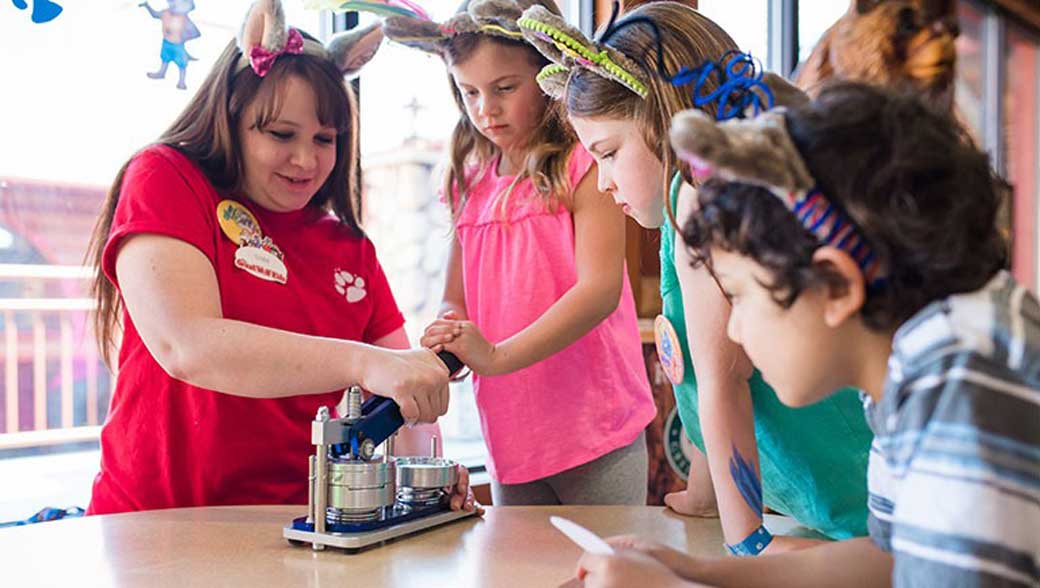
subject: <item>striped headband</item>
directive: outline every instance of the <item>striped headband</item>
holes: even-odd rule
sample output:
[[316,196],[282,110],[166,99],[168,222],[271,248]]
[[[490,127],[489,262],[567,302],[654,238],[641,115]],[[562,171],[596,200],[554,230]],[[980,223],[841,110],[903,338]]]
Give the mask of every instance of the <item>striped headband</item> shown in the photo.
[[884,286],[885,271],[870,242],[847,214],[822,193],[789,134],[783,108],[776,108],[751,119],[714,120],[699,110],[686,110],[673,117],[670,135],[672,144],[678,156],[689,165],[692,173],[699,178],[717,177],[723,180],[753,184],[767,189],[779,198],[809,232],[822,244],[837,248],[849,254],[861,270],[869,287],[876,288]]

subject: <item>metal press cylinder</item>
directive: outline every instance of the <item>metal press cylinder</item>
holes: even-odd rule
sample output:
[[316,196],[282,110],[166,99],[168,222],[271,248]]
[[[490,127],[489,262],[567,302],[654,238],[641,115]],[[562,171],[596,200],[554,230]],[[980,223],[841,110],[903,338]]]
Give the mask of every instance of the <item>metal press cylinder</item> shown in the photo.
[[397,465],[397,500],[401,503],[415,507],[424,507],[442,504],[448,500],[449,494],[444,489],[455,485],[458,481],[458,469],[454,461],[433,457],[398,457],[396,461]]
[[332,518],[344,518],[342,515],[363,517],[370,514],[378,514],[379,509],[394,504],[396,494],[394,466],[394,462],[367,462],[352,460],[333,460],[328,465],[328,481],[327,485],[328,511]]

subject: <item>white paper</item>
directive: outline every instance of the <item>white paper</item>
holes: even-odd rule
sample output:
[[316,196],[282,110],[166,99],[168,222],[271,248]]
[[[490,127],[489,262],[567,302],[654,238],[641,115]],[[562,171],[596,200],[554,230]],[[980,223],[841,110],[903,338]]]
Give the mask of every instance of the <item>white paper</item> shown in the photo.
[[555,527],[585,551],[594,555],[612,555],[614,552],[613,548],[604,540],[591,531],[565,518],[555,516],[551,516],[550,521]]

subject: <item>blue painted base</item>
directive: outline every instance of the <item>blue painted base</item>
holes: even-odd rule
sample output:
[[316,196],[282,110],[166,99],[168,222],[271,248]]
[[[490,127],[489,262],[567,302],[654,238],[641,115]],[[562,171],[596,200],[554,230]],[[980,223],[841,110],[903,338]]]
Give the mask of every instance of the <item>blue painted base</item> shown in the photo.
[[[359,523],[339,524],[326,525],[326,532],[330,533],[353,534],[362,533],[386,528],[450,510],[450,505],[445,504],[421,508],[414,508],[402,505],[397,505],[385,508],[383,512],[378,519]],[[293,528],[300,531],[314,532],[314,524],[307,522],[307,517],[300,517],[293,520]]]

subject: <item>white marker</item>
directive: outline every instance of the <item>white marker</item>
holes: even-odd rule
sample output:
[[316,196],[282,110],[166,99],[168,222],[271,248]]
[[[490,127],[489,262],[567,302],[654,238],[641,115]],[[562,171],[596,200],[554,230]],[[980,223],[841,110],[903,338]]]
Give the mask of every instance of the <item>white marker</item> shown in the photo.
[[555,527],[585,551],[594,555],[614,555],[614,550],[607,542],[591,531],[567,519],[556,516],[551,516],[550,521]]

